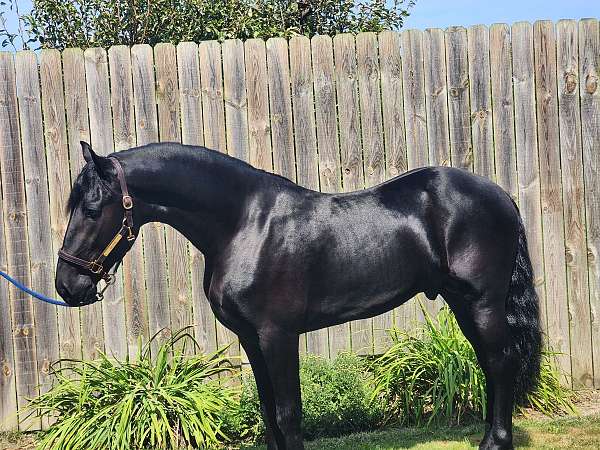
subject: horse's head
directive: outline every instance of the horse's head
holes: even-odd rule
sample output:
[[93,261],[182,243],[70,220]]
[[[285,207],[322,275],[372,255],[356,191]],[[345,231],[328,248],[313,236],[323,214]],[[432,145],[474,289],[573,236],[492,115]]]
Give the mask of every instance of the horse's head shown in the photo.
[[100,299],[97,286],[101,279],[111,282],[110,268],[119,263],[133,244],[137,229],[133,229],[132,200],[128,193],[121,166],[115,159],[96,155],[88,143],[81,142],[85,164],[72,189],[68,204],[70,219],[59,255],[55,281],[57,292],[71,306],[80,306],[92,303]]

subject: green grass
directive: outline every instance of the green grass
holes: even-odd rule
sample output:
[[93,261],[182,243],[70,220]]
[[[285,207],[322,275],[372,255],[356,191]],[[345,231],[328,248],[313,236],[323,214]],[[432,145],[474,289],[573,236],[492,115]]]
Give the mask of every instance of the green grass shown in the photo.
[[[330,438],[307,442],[307,450],[390,450],[403,449],[426,450],[442,449],[447,450],[459,450],[476,449],[483,434],[483,423],[457,427],[434,427],[390,429],[369,433],[359,433],[338,438]],[[542,450],[558,449],[597,450],[600,444],[600,415],[585,417],[567,417],[550,420],[536,420],[521,418],[515,420],[514,435],[515,447],[519,449]],[[264,446],[244,447],[245,450],[265,450]]]

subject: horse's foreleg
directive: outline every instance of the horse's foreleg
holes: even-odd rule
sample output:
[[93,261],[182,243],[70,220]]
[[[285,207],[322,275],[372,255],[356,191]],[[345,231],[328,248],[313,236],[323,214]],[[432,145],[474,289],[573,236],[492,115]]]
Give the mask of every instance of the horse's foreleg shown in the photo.
[[297,333],[284,331],[279,328],[258,329],[260,350],[264,358],[273,390],[276,412],[276,424],[283,437],[283,443],[279,445],[278,450],[304,450],[301,427],[301,416],[302,412],[299,375],[299,364],[298,345],[299,337]]
[[276,416],[276,411],[273,391],[265,362],[256,338],[242,338],[240,335],[240,342],[245,351],[252,368],[256,383],[261,405],[266,430],[265,435],[267,450],[278,450],[276,435],[279,435],[279,440],[283,440],[283,434],[277,429]]

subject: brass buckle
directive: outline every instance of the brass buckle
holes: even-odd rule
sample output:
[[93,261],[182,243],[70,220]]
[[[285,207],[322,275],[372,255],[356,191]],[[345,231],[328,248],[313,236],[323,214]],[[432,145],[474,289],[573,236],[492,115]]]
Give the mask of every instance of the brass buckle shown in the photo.
[[122,198],[122,203],[125,210],[129,210],[132,209],[133,205],[133,201],[131,196],[127,195],[124,195]]
[[95,261],[91,261],[93,262],[90,262],[89,269],[92,273],[98,275],[102,273],[103,271],[103,266]]
[[108,287],[115,283],[116,278],[114,273],[107,273],[102,279],[104,280],[105,284],[105,285],[101,290],[97,291],[96,295],[97,301],[99,301],[103,300],[104,296],[104,292],[108,289]]
[[128,233],[126,237],[127,241],[131,242],[135,240],[137,238],[136,237],[133,232],[131,227],[127,225],[127,218],[124,218],[122,224],[123,227],[126,228]]

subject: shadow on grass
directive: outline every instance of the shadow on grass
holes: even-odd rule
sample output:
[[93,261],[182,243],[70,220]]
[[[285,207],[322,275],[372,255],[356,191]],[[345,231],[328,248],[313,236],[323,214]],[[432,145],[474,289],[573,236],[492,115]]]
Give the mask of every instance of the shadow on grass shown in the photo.
[[[372,432],[359,433],[335,438],[327,438],[306,442],[306,450],[384,450],[407,449],[441,449],[460,450],[477,448],[484,434],[485,427],[482,422],[465,426],[453,427],[443,426],[439,427],[429,426],[431,427],[393,428]],[[515,447],[527,447],[530,443],[529,432],[517,424],[513,430]],[[241,448],[247,450],[265,450],[264,446]]]

